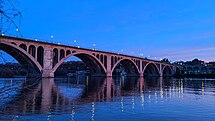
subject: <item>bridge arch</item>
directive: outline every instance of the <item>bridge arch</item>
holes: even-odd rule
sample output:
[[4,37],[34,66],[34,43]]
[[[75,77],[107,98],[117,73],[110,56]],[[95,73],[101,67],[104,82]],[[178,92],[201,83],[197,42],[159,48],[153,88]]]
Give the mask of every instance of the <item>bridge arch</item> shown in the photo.
[[25,50],[26,52],[27,50],[27,46],[24,44],[20,44],[19,47]]
[[30,45],[29,48],[28,53],[34,57],[35,57],[36,53],[36,47],[34,45]]
[[160,72],[159,69],[155,63],[150,62],[148,63],[147,63],[143,70],[143,75],[146,77],[150,76],[148,77],[156,76],[160,76]]
[[173,71],[173,70],[170,66],[166,65],[163,67],[163,76],[172,76],[174,72]]
[[65,56],[65,52],[62,48],[60,51],[60,60],[64,58]]
[[71,51],[69,50],[66,51],[66,56],[70,55],[71,53]]
[[[12,43],[2,42],[0,42],[0,50],[2,50],[10,55],[17,60],[20,64],[25,66],[26,69],[28,69],[29,73],[35,73],[40,74],[42,70],[42,67],[36,60],[32,55],[27,52],[27,46],[23,44],[23,46],[18,46]],[[30,69],[28,68],[26,67],[30,67]]]
[[178,75],[178,74],[182,74],[181,69],[180,68],[176,66],[175,70],[175,74]]
[[126,75],[131,76],[136,76],[140,74],[140,71],[138,67],[135,62],[129,59],[125,58],[120,60],[118,60],[113,66],[111,71],[113,76],[114,71],[116,71],[117,66],[122,66],[126,68],[122,69],[123,70],[126,72]]
[[39,64],[43,67],[44,59],[44,48],[41,46],[40,45],[37,49],[37,60]]
[[53,50],[53,67],[57,64],[59,59],[58,56],[59,52],[58,54],[58,50],[59,49],[55,48]]
[[106,72],[106,68],[105,67],[97,57],[87,53],[79,52],[74,52],[76,53],[72,53],[66,56],[60,60],[59,61],[53,68],[51,72],[53,72],[54,73],[60,66],[65,60],[72,56],[74,56],[80,59],[85,63],[87,67],[89,67],[91,74],[95,76],[105,76]]

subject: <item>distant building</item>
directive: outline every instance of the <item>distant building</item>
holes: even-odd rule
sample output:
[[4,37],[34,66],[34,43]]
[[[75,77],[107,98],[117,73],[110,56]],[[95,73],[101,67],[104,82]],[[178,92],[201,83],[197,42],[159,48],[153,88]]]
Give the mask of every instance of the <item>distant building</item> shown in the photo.
[[184,74],[215,74],[215,62],[212,62],[206,63],[203,61],[197,59],[193,59],[195,60],[185,62],[181,61],[176,62],[174,63],[180,65],[184,67]]
[[184,65],[185,62],[181,61],[177,61],[173,63],[179,65]]
[[210,62],[205,64],[208,66],[211,67],[215,67],[215,62]]

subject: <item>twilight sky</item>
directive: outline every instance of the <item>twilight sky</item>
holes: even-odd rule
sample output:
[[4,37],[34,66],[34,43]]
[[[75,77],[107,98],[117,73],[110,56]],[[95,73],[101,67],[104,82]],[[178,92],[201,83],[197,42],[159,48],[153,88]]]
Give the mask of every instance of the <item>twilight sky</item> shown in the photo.
[[[18,7],[21,11],[23,16],[20,29],[24,37],[28,38],[39,39],[51,42],[74,45],[74,40],[77,40],[76,46],[92,48],[95,42],[97,49],[138,56],[143,53],[143,57],[149,57],[153,59],[168,58],[173,61],[182,60],[190,60],[197,58],[207,61],[215,61],[215,0],[60,0],[22,0]],[[54,39],[50,37],[54,35]]]

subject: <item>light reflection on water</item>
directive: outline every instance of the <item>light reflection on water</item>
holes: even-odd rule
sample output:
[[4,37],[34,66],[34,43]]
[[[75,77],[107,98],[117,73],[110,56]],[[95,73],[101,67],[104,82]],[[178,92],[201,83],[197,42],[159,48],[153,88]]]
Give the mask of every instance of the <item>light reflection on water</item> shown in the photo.
[[[215,117],[215,107],[214,103],[215,99],[215,80],[207,80],[203,79],[197,80],[184,79],[162,78],[154,78],[120,77],[114,79],[110,78],[94,77],[82,77],[74,78],[68,77],[70,78],[45,78],[36,83],[35,79],[27,83],[23,78],[23,85],[19,85],[19,90],[11,91],[12,95],[7,98],[1,98],[0,109],[0,120],[66,120],[78,121],[89,120],[93,121],[108,120],[116,121],[121,120],[160,120],[166,121],[179,120],[213,120]],[[3,84],[2,79],[0,83]],[[25,86],[30,85],[32,86]]]

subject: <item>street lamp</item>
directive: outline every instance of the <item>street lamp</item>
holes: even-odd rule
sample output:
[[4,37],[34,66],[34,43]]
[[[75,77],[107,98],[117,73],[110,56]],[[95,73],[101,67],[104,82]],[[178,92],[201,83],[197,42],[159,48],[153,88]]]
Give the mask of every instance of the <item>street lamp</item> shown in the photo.
[[74,46],[76,46],[76,42],[78,41],[74,40]]
[[17,36],[18,38],[19,31],[18,27],[16,30],[17,32]]
[[121,52],[123,53],[124,50],[122,48]]
[[93,50],[95,50],[95,46],[97,45],[93,44]]
[[49,36],[51,37],[51,43],[54,43],[53,38],[55,37],[53,35]]

